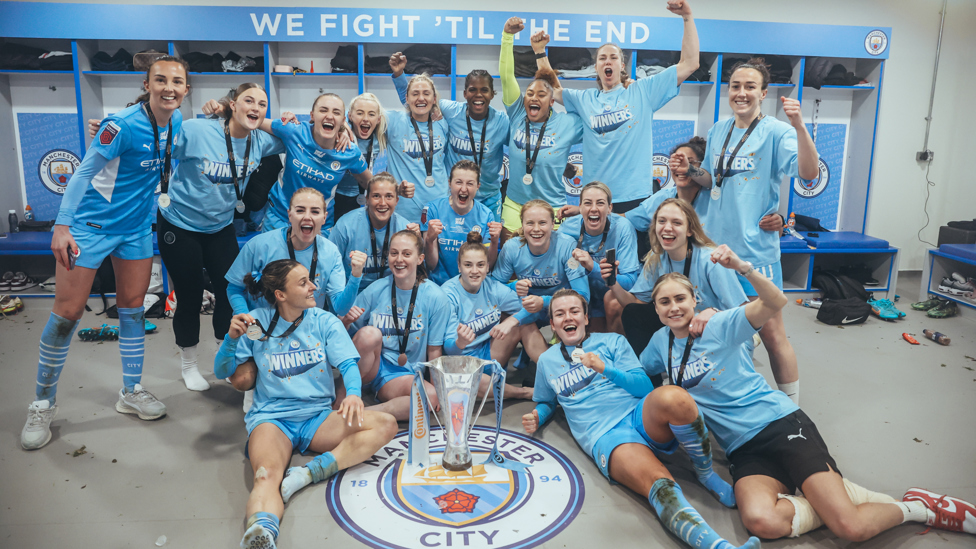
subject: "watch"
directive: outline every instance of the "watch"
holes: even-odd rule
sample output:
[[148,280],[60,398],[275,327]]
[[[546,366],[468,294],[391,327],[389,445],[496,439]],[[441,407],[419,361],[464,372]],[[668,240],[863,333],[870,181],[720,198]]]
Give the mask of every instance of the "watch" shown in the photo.
[[536,53],[535,54],[536,59],[541,59],[547,57],[547,52],[543,51],[544,52]]
[[741,270],[738,271],[739,274],[743,276],[747,276],[749,272],[753,270],[754,268],[753,264],[749,261],[745,261],[745,268]]

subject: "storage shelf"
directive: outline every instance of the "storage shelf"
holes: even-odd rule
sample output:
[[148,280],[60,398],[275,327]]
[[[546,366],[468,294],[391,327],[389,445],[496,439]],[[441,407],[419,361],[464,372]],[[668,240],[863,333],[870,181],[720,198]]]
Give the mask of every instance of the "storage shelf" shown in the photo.
[[[796,87],[796,84],[790,83],[770,83],[766,86],[771,87],[785,87],[783,88],[792,87]],[[722,82],[721,85],[725,87],[726,87],[730,84],[727,82]]]
[[239,77],[243,75],[264,75],[264,72],[255,72],[251,71],[243,72],[229,71],[231,72],[190,72],[189,74],[192,76],[216,76],[221,77],[225,76],[232,77]]
[[335,73],[331,72],[327,73],[302,73],[280,72],[272,72],[270,76],[285,77],[323,77],[321,76],[330,77],[358,77],[358,73],[345,73],[339,72]]
[[30,75],[35,74],[66,75],[72,75],[75,73],[72,71],[50,70],[28,70],[8,69],[0,70],[0,74],[26,74]]
[[872,85],[868,86],[853,86],[831,85],[823,85],[820,89],[838,89],[861,90],[872,90],[876,87]]
[[82,74],[89,75],[97,76],[108,75],[132,75],[141,77],[145,77],[145,73],[136,71],[83,71]]

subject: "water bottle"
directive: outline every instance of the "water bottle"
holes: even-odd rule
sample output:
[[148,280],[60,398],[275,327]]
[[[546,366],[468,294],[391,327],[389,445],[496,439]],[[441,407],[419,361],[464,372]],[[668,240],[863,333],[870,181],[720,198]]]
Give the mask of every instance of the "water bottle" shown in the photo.
[[9,232],[14,233],[19,232],[19,221],[15,210],[11,209],[8,214],[8,218]]
[[796,238],[802,239],[802,236],[795,229],[796,220],[795,213],[791,212],[788,220],[786,224],[785,230],[786,234],[792,236]]
[[820,309],[822,302],[820,299],[797,299],[796,303],[804,307],[811,308]]
[[24,214],[25,216],[25,221],[34,221],[34,214],[30,205],[26,205]]
[[951,340],[949,337],[939,332],[927,329],[924,329],[923,332],[924,336],[931,340],[932,340],[941,345],[946,346],[950,344]]

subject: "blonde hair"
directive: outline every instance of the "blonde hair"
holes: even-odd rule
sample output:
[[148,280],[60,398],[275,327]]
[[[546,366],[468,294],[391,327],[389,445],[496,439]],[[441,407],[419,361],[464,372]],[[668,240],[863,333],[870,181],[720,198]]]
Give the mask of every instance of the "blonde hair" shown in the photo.
[[581,191],[579,196],[582,200],[582,196],[587,190],[594,189],[601,191],[605,194],[609,203],[612,204],[612,193],[608,186],[604,183],[599,181],[591,181],[584,186]]
[[325,202],[326,202],[324,195],[316,189],[311,187],[302,187],[295,191],[291,197],[289,203],[289,210],[292,207],[296,199],[300,195],[309,194],[317,197],[322,200],[323,206],[324,208],[326,206]]
[[660,288],[666,283],[671,282],[675,282],[684,287],[693,298],[695,298],[695,292],[694,287],[689,278],[688,278],[681,273],[672,272],[663,275],[659,277],[653,287],[651,295],[652,297],[652,303],[654,303]]
[[[648,232],[650,241],[650,250],[644,259],[644,270],[648,275],[654,272],[659,264],[662,256],[666,253],[656,235],[656,220],[661,209],[668,205],[673,205],[678,208],[684,213],[687,223],[687,240],[691,245],[702,248],[706,247],[713,248],[717,246],[706,234],[694,209],[688,202],[675,198],[669,198],[662,202],[652,217]],[[686,261],[691,259],[686,257]]]
[[[436,87],[430,75],[426,73],[422,73],[414,76],[409,80],[406,91],[406,95],[408,96],[412,87],[416,84],[425,82],[430,85],[433,95],[433,106],[430,113],[439,112],[439,95]],[[412,115],[409,105],[405,104],[405,107],[408,113]]]
[[357,102],[362,101],[367,101],[374,102],[377,106],[379,117],[379,123],[377,127],[373,129],[373,135],[377,136],[380,151],[385,150],[387,143],[386,132],[388,123],[386,113],[377,96],[369,92],[364,92],[353,99],[350,103],[348,111],[355,110]]
[[[547,201],[540,199],[531,199],[522,205],[520,212],[520,222],[523,218],[528,210],[534,207],[544,208],[549,214],[552,222],[555,223],[555,214],[553,208]],[[520,227],[516,234],[519,238],[522,244],[525,245],[527,241],[525,236],[524,227]]]
[[[622,68],[620,74],[620,83],[624,84],[629,77],[628,68],[628,61],[627,57],[619,45],[609,42],[602,45],[598,48],[594,57],[594,62],[596,62],[596,58],[598,57],[601,50],[606,47],[613,47],[618,50],[621,60]],[[602,82],[600,78],[596,78],[598,89],[602,90]]]

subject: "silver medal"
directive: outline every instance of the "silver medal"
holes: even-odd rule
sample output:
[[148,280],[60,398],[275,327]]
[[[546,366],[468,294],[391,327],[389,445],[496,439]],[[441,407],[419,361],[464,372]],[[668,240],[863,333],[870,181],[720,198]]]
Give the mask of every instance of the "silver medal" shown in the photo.
[[581,363],[583,357],[585,352],[582,348],[578,347],[571,353],[572,362],[577,364]]
[[425,185],[429,187],[433,187],[435,184],[435,180],[433,176],[427,176],[425,180]]
[[246,332],[246,336],[251,340],[256,340],[263,336],[263,331],[261,327],[257,324],[252,324],[247,327]]
[[236,208],[235,208],[238,213],[244,213],[245,209],[245,205],[243,201],[242,200],[238,200],[236,204]]
[[580,263],[577,259],[573,258],[570,258],[567,262],[567,268],[572,269],[576,269],[580,267]]
[[525,174],[522,179],[522,180],[524,184],[528,185],[532,184],[533,180],[533,176],[530,174]]
[[363,194],[359,194],[356,199],[356,201],[358,205],[362,206],[366,204],[366,196]]
[[713,186],[710,194],[712,199],[715,200],[719,200],[721,196],[721,191],[720,187],[714,186]]
[[171,200],[167,193],[162,193],[158,198],[158,203],[159,207],[166,208],[171,204]]

